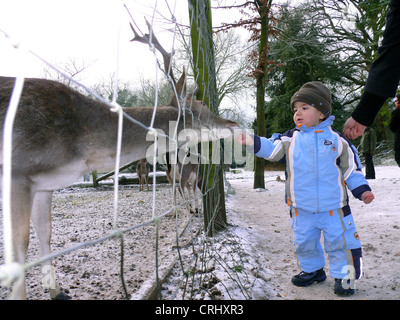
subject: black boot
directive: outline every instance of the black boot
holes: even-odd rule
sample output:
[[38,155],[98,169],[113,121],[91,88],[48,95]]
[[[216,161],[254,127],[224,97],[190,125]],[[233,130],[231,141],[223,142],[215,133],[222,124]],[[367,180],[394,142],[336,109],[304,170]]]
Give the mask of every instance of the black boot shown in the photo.
[[[349,296],[354,294],[355,293],[354,286],[352,289],[349,285],[345,285],[347,289],[343,288],[342,281],[342,279],[339,279],[335,278],[335,280],[334,293],[340,296]],[[347,284],[350,284],[350,280],[347,280]]]
[[325,280],[326,278],[325,270],[321,269],[314,272],[308,273],[307,273],[303,271],[298,274],[294,276],[293,276],[291,280],[293,284],[297,286],[304,287],[308,286],[312,284],[316,281],[317,282],[321,282]]

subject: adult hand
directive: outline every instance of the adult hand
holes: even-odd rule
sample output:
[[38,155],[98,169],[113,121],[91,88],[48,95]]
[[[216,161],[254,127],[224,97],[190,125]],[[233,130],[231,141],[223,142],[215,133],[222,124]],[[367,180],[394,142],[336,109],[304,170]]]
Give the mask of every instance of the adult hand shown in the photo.
[[343,133],[345,137],[352,140],[355,139],[363,134],[366,128],[367,127],[359,123],[351,117],[346,121],[346,122],[343,129]]

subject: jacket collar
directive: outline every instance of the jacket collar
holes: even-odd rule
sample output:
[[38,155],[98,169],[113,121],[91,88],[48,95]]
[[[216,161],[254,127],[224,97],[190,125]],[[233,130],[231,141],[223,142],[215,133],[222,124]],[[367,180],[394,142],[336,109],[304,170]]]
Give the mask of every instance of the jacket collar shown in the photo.
[[327,127],[332,125],[335,118],[333,115],[332,115],[317,125],[309,128],[305,125],[297,126],[296,128],[297,130],[306,132],[322,130]]

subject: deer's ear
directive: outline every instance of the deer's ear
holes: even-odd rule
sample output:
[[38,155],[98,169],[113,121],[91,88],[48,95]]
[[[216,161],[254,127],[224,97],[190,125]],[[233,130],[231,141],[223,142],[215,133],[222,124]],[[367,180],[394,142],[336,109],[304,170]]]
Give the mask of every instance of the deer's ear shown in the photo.
[[177,92],[180,97],[186,97],[187,93],[186,78],[186,72],[185,67],[183,67],[183,71],[181,76],[177,83],[176,88],[177,86]]
[[176,85],[176,92],[178,96],[179,97],[177,97],[174,92],[174,95],[171,100],[170,105],[175,107],[179,107],[178,100],[180,98],[183,100],[187,98],[186,76],[186,74],[185,67],[184,69],[183,67],[183,72]]

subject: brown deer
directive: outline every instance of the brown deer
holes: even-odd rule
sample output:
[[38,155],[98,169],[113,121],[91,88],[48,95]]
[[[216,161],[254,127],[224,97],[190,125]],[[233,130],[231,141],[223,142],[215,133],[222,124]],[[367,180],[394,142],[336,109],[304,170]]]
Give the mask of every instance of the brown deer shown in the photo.
[[[29,241],[30,218],[33,223],[41,245],[41,255],[50,255],[51,219],[51,204],[53,191],[70,185],[83,175],[96,169],[107,168],[115,164],[118,116],[115,112],[110,112],[108,105],[83,95],[61,83],[42,79],[25,79],[24,85],[14,123],[13,135],[11,201],[12,230],[14,261],[20,264],[24,264]],[[207,126],[221,131],[221,135],[213,139],[223,138],[227,133],[226,128],[234,129],[238,128],[238,124],[215,115],[200,101],[185,99],[179,103],[175,96],[169,105],[157,107],[153,127],[168,133],[170,121],[177,121],[179,132],[186,126],[198,131]],[[121,163],[126,163],[146,157],[146,151],[154,142],[146,140],[148,130],[124,117],[121,156]],[[0,77],[0,103],[1,139],[3,139],[3,131],[4,121],[15,79],[7,77]],[[132,107],[124,109],[124,113],[149,127],[154,107]],[[11,298],[26,299],[26,287],[17,283],[14,286]],[[51,297],[56,298],[63,294],[56,283],[55,279],[51,279],[49,288]],[[185,95],[185,75],[183,73],[176,86],[177,92]],[[3,151],[1,146],[1,166],[3,158]],[[188,109],[184,112],[179,110],[180,107]],[[54,277],[55,272],[51,269],[50,275]],[[168,151],[168,145],[164,148]]]
[[[198,185],[201,190],[201,177],[202,176],[198,175],[199,165],[198,163],[191,163],[191,162],[184,164],[180,161],[178,159],[171,164],[168,160],[169,157],[167,153],[166,158],[166,164],[163,164],[164,169],[166,172],[168,181],[170,182],[171,186],[176,188],[179,192],[183,199],[186,199],[185,192],[185,188],[188,192],[188,197],[191,198],[191,193],[192,193],[194,202],[193,206],[190,206],[190,212],[194,213],[198,212],[198,196],[196,196],[196,190]],[[176,192],[174,201],[176,202]]]
[[150,169],[149,165],[146,159],[147,158],[144,158],[140,159],[136,167],[136,172],[138,176],[139,182],[139,191],[141,191],[144,189],[144,185],[146,182],[147,190],[149,190],[148,179],[148,177]]

